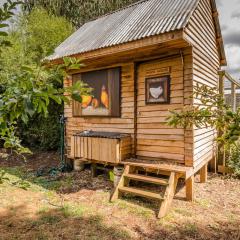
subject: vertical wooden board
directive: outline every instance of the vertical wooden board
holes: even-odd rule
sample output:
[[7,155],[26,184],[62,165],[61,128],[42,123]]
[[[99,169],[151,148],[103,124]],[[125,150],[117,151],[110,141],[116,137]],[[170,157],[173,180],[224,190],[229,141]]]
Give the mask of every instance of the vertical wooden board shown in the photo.
[[82,157],[85,158],[86,151],[84,150],[86,150],[85,147],[85,137],[82,137],[81,141],[82,143]]
[[112,141],[110,152],[110,161],[116,163],[114,162],[118,163],[119,161],[118,157],[117,157],[119,152],[120,151],[116,150],[116,145],[118,144],[119,140],[115,139]]
[[78,157],[81,158],[81,153],[82,155],[81,148],[81,137],[78,136],[77,140],[78,139],[77,143],[78,141]]
[[96,160],[97,151],[96,146],[96,138],[91,138],[92,148],[92,158],[90,159]]
[[84,158],[87,159],[88,159],[88,138],[86,137],[83,138],[84,146]]
[[99,143],[99,159],[100,161],[104,161],[105,158],[106,160],[106,152],[105,143],[104,139],[98,139]]
[[81,137],[80,140],[81,154],[81,158],[84,158],[84,137]]
[[116,163],[115,149],[116,143],[117,140],[115,139],[108,139],[108,162],[115,163]]
[[79,158],[80,156],[80,144],[79,146],[80,142],[79,144],[79,138],[77,135],[75,138],[75,157]]
[[93,145],[92,152],[93,154],[92,159],[95,160],[100,160],[100,155],[101,147],[100,149],[99,139],[97,138],[92,138],[92,147]]
[[71,146],[70,144],[71,148],[70,153],[70,157],[73,158],[75,157],[75,137],[73,136],[71,136]]
[[115,149],[116,161],[119,162],[121,161],[120,146],[120,142],[118,141],[115,146]]
[[81,158],[82,157],[81,144],[81,138],[80,137],[76,138],[78,139],[78,157]]
[[100,159],[99,154],[99,140],[97,138],[93,138],[94,142],[93,147],[94,145],[93,149],[94,148],[93,150],[94,154],[94,160],[99,160]]
[[106,162],[108,162],[108,147],[109,149],[108,139],[104,138],[100,138],[99,141],[99,143],[101,147],[100,155],[100,159],[99,160]]
[[97,138],[97,147],[98,151],[96,152],[98,152],[98,156],[97,160],[99,160],[100,162],[101,158],[101,150],[102,152],[101,143],[101,139],[99,138]]
[[88,154],[87,159],[92,159],[92,140],[91,142],[92,138],[90,137],[87,138],[88,150]]
[[76,158],[78,154],[78,146],[77,141],[78,139],[76,135],[74,138],[74,157]]

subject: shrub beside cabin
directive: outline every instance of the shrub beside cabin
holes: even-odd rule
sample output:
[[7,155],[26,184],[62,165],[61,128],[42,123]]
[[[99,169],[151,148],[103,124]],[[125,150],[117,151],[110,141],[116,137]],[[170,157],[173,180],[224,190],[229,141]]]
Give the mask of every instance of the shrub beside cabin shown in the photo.
[[[186,129],[168,127],[166,119],[170,114],[169,110],[180,110],[186,106],[199,104],[198,99],[189,99],[193,92],[193,86],[198,83],[214,87],[218,86],[219,79],[218,72],[221,66],[226,64],[225,55],[215,0],[143,0],[118,11],[101,17],[85,24],[57,48],[49,60],[58,65],[64,56],[70,56],[83,59],[85,66],[78,71],[69,72],[71,77],[65,80],[64,85],[69,86],[74,82],[80,80],[89,84],[93,89],[93,96],[84,96],[81,104],[73,101],[70,106],[65,106],[67,141],[69,149],[68,158],[86,160],[91,162],[125,166],[124,173],[111,199],[116,199],[120,193],[125,192],[155,199],[161,201],[159,217],[164,216],[173,198],[178,178],[185,178],[188,200],[193,200],[193,176],[200,170],[202,182],[206,180],[207,165],[215,156],[216,151],[213,142],[215,131],[209,128],[199,129]],[[129,186],[129,180],[148,182],[166,186],[166,190],[163,195],[152,193],[139,189],[134,189]],[[156,172],[168,177],[159,178],[141,175],[138,170]]]

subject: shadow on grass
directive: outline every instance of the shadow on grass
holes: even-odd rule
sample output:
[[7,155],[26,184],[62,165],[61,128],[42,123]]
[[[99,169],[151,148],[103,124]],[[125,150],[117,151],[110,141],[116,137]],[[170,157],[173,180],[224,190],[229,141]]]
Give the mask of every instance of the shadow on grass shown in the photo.
[[[76,193],[82,190],[94,190],[92,191],[100,190],[109,193],[109,197],[113,191],[113,183],[109,181],[108,176],[106,175],[101,175],[95,178],[91,178],[91,173],[89,169],[87,169],[81,172],[71,172],[63,174],[61,173],[53,176],[47,175],[39,177],[36,177],[36,172],[28,162],[25,164],[20,166],[8,167],[3,168],[10,176],[14,176],[19,179],[26,182],[31,184],[34,189],[36,186],[40,186],[42,188],[62,194]],[[124,200],[129,203],[135,208],[139,208],[139,206],[153,211],[157,217],[159,209],[160,203],[139,197],[128,195],[124,195]],[[158,186],[158,190],[153,184],[148,185],[141,183],[137,186],[150,189],[153,188],[153,190],[163,194],[163,189],[159,189],[162,188]],[[183,183],[178,184],[178,191],[183,187]],[[43,164],[43,167],[48,168],[48,166]]]
[[[123,229],[121,224],[125,225],[120,221],[117,226],[113,225],[109,226],[100,215],[88,215],[79,209],[75,211],[67,207],[55,209],[43,209],[39,211],[33,216],[29,214],[29,209],[27,210],[24,204],[15,207],[11,207],[0,216],[0,239],[3,240],[15,239],[22,240],[49,240],[58,239],[75,240],[79,239],[84,240],[123,240],[127,239],[152,240],[182,240],[186,239],[191,240],[213,240],[224,239],[239,240],[240,238],[240,220],[232,221],[223,221],[218,222],[217,226],[209,226],[207,222],[200,224],[179,220],[178,224],[171,227],[157,223],[149,225],[146,229],[137,224],[133,226],[130,224],[128,231]],[[134,237],[130,235],[130,231],[134,233]]]
[[9,167],[1,167],[0,163],[0,170],[4,170],[8,175],[13,176],[19,180],[27,182],[31,184],[37,185],[45,189],[54,191],[61,194],[68,193],[73,193],[78,192],[83,189],[86,190],[94,190],[113,191],[113,183],[109,180],[107,175],[99,175],[98,177],[94,178],[91,177],[91,173],[89,169],[79,172],[74,172],[74,171],[66,173],[57,172],[49,173],[45,174],[41,176],[37,176],[36,171],[28,168],[28,165]]
[[[54,191],[57,193],[65,194],[74,193],[78,192],[82,190],[94,190],[92,191],[101,190],[109,193],[109,198],[113,191],[113,183],[109,181],[106,175],[101,175],[95,178],[91,178],[91,173],[89,169],[79,172],[73,172],[62,174],[57,175],[52,177],[48,176],[36,177],[30,170],[30,172],[24,167],[14,167],[10,168],[3,168],[9,175],[14,176],[24,181],[31,183],[34,189],[36,185],[48,190]],[[137,208],[140,206],[147,209],[152,210],[155,214],[157,216],[159,210],[160,204],[159,202],[127,194],[123,194],[123,199],[127,202],[133,205]],[[164,190],[161,186],[150,184],[138,183],[137,187],[143,188],[157,192],[162,195]],[[178,192],[184,186],[181,181],[178,185]],[[133,188],[137,186],[133,184]]]
[[159,239],[172,240],[209,240],[240,240],[240,221],[231,222],[225,221],[218,222],[218,226],[209,226],[207,221],[200,224],[196,224],[192,222],[183,222],[179,221],[179,225],[172,228],[171,227],[167,229],[164,227],[156,227],[152,233],[146,235],[142,234],[143,239],[161,240]]
[[33,218],[26,214],[24,204],[16,207],[11,207],[4,215],[0,215],[0,240],[7,240],[14,239],[23,240],[49,239],[47,240],[56,239],[65,239],[69,240],[74,239],[92,239],[90,240],[99,239],[106,240],[110,239],[114,240],[129,239],[131,238],[127,232],[118,227],[106,225],[101,217],[97,215],[86,216],[82,216],[82,211],[73,211],[67,207],[56,209],[47,210],[47,209],[38,212]]

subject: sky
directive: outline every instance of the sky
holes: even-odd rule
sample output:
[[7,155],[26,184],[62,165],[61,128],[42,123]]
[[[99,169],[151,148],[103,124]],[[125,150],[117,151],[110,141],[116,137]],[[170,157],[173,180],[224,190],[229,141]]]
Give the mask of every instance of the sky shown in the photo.
[[226,55],[227,57],[228,65],[227,69],[235,78],[240,79],[240,0],[216,0],[217,2],[222,33],[224,42]]
[[[216,0],[218,7],[220,21],[223,37],[227,59],[228,65],[227,69],[236,79],[240,79],[240,0]],[[3,5],[1,4],[7,0],[0,0],[0,5]]]

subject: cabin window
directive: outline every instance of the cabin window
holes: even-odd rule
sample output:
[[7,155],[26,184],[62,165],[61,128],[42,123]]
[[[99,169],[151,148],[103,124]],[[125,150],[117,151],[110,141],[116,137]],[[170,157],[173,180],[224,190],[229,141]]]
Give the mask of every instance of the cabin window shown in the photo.
[[80,81],[87,83],[89,87],[93,89],[92,96],[82,96],[82,103],[79,103],[73,100],[73,116],[86,116],[92,117],[90,116],[105,117],[120,117],[120,88],[121,72],[121,68],[113,68],[109,69],[87,72],[73,75],[73,82]]
[[146,78],[145,81],[145,87],[146,97],[145,95],[146,100],[146,104],[163,104],[170,103],[170,76],[168,75],[166,76],[162,76]]

